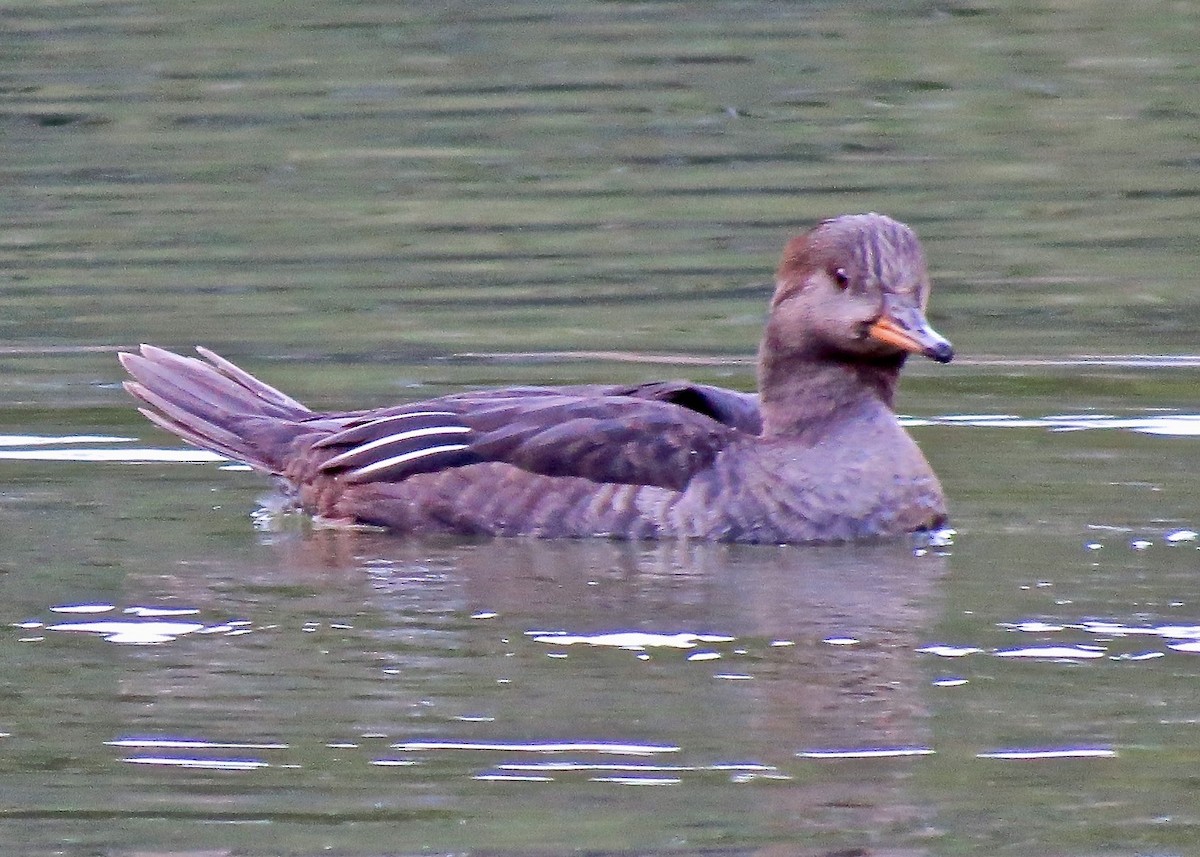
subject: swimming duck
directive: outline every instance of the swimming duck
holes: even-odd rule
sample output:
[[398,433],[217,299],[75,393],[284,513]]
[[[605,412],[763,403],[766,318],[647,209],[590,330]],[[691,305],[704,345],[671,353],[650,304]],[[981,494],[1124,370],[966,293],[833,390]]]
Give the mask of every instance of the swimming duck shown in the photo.
[[663,381],[625,386],[520,387],[466,392],[375,410],[319,414],[203,347],[196,359],[147,345],[118,357],[132,378],[124,384],[150,421],[193,444],[280,478],[298,506],[327,521],[382,527],[396,532],[551,537],[676,538],[775,543],[830,542],[885,537],[941,527],[947,519],[944,495],[935,474],[894,413],[893,400],[901,367],[910,353],[947,363],[954,352],[924,318],[930,284],[920,243],[909,226],[872,212],[828,219],[785,245],[759,353],[758,396],[685,381]]

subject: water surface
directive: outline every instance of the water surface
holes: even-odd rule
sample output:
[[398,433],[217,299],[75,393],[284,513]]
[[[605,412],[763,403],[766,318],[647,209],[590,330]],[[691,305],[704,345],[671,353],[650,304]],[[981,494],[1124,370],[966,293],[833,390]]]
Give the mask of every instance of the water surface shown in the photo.
[[[740,3],[237,4],[213,2],[8,4],[0,63],[3,200],[0,222],[0,839],[24,854],[722,853],[1053,854],[1193,853],[1200,848],[1194,804],[1200,504],[1194,477],[1197,372],[1198,16],[1188,4]],[[115,350],[141,343],[213,347],[319,409],[380,404],[481,385],[688,377],[747,390],[775,258],[785,238],[826,215],[881,210],[911,223],[923,237],[936,285],[930,318],[962,355],[953,365],[912,364],[899,405],[946,486],[957,532],[951,543],[806,548],[404,539],[317,530],[300,517],[254,514],[270,487],[259,477],[186,450],[142,421],[120,389]]]

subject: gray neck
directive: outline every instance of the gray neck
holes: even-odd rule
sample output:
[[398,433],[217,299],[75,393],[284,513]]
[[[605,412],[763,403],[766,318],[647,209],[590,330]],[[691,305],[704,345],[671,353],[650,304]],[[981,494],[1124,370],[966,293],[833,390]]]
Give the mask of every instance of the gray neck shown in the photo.
[[774,347],[768,330],[759,357],[759,386],[764,435],[811,435],[827,429],[830,424],[850,415],[870,411],[893,410],[894,394],[905,355],[867,361],[862,355],[849,355],[815,347],[792,349],[784,352]]

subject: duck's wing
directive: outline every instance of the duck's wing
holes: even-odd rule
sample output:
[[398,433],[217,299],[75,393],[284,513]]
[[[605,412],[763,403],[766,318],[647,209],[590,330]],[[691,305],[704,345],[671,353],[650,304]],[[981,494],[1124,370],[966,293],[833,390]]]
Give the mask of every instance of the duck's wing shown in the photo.
[[670,403],[702,414],[745,433],[755,435],[761,432],[762,423],[758,395],[740,392],[714,386],[693,383],[685,380],[668,380],[643,383],[634,386],[609,388],[609,393]]
[[502,462],[542,475],[580,477],[603,483],[640,484],[682,489],[697,472],[711,465],[718,454],[746,432],[692,409],[654,398],[610,393],[613,388],[575,388],[564,391],[547,388],[519,388],[459,394],[359,416],[313,445],[332,454],[321,466],[322,471],[340,473],[349,482],[397,481],[416,474],[486,462]]

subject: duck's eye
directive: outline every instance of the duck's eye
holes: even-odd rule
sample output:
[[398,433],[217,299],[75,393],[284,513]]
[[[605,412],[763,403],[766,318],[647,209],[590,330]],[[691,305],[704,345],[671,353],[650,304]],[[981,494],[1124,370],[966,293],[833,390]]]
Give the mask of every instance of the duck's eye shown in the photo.
[[849,276],[844,268],[838,267],[831,272],[835,283],[840,290],[846,290],[849,285]]

